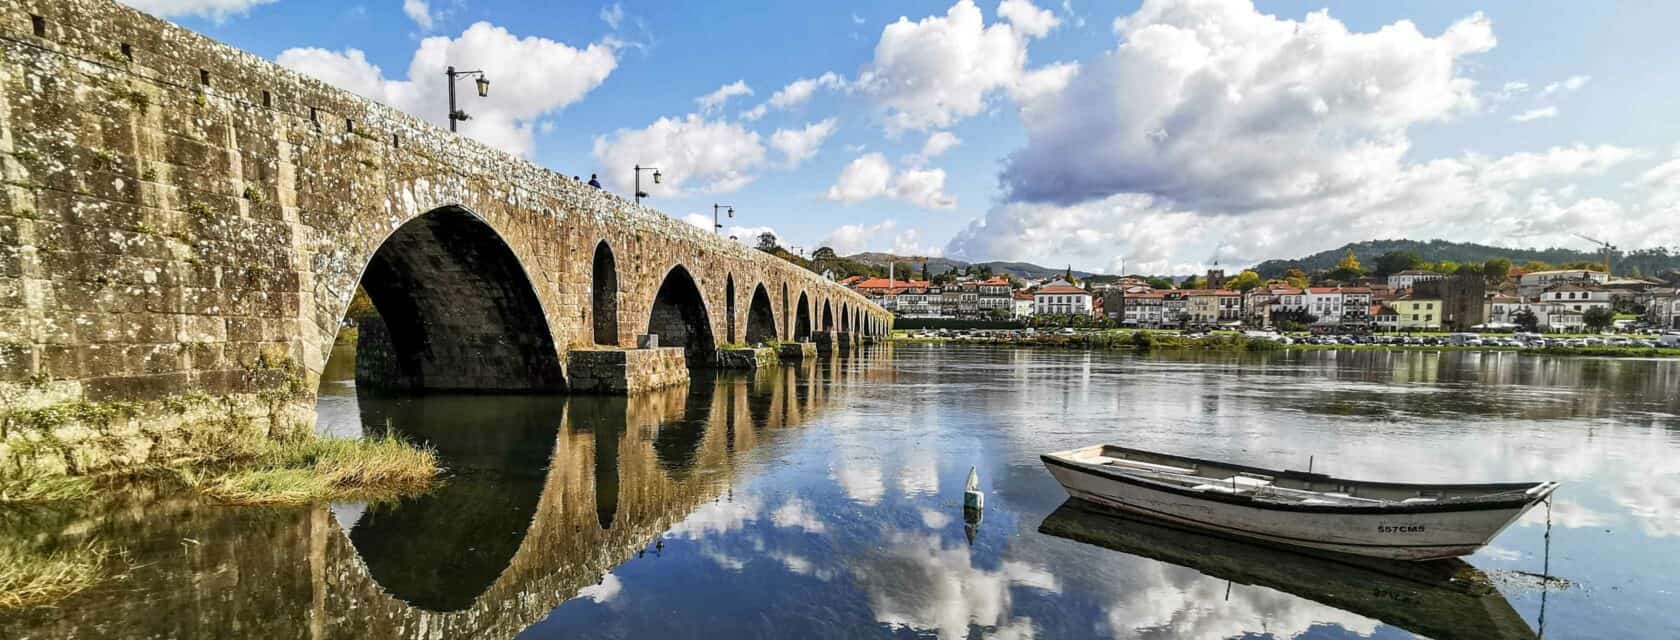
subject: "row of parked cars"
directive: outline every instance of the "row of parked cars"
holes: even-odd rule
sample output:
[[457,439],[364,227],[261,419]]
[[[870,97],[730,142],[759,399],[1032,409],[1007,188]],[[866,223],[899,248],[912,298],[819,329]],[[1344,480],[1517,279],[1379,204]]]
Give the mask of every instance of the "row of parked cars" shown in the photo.
[[[1377,344],[1384,345],[1447,346],[1472,346],[1530,348],[1578,347],[1596,347],[1653,348],[1667,346],[1668,340],[1660,336],[1646,337],[1606,336],[1565,338],[1522,333],[1511,335],[1458,333],[1445,336],[1375,335],[1324,335],[1295,338],[1295,342],[1306,344],[1331,345]],[[1282,337],[1281,341],[1290,342],[1292,338]]]

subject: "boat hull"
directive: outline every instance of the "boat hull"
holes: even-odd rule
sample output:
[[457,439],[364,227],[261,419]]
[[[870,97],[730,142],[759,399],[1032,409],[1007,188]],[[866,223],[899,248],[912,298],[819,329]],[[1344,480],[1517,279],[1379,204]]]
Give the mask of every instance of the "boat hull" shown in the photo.
[[1087,469],[1081,465],[1045,457],[1046,467],[1072,498],[1114,510],[1146,516],[1182,526],[1271,543],[1363,556],[1400,560],[1419,561],[1465,556],[1485,545],[1522,514],[1533,504],[1437,512],[1347,513],[1328,510],[1287,510],[1206,499],[1123,480]]

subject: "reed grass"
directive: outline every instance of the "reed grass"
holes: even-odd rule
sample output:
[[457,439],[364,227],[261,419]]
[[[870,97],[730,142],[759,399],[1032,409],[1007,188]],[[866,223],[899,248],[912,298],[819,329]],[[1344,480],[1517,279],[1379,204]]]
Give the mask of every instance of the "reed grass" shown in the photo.
[[70,549],[49,553],[43,553],[15,547],[11,545],[0,545],[0,610],[15,610],[50,606],[96,585],[106,578],[106,567],[109,551],[102,545],[90,542]]
[[0,506],[9,505],[33,505],[84,500],[93,494],[93,481],[85,476],[39,475],[0,475]]
[[221,464],[178,469],[182,479],[202,494],[224,503],[245,505],[298,504],[350,498],[365,499],[393,498],[430,489],[439,471],[435,452],[412,444],[392,435],[359,439],[330,439],[308,434],[281,439],[249,438]]

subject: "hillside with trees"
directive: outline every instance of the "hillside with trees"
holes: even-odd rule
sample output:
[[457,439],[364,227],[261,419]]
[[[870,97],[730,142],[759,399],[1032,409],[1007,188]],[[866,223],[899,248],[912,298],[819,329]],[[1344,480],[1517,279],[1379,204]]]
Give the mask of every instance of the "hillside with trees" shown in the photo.
[[[1602,264],[1602,253],[1562,248],[1534,249],[1516,249],[1441,240],[1422,241],[1408,240],[1375,240],[1354,243],[1296,259],[1277,259],[1264,261],[1253,268],[1264,278],[1281,278],[1292,268],[1309,273],[1337,271],[1351,254],[1356,265],[1364,265],[1362,272],[1383,275],[1408,268],[1427,268],[1450,273],[1458,266],[1471,264],[1484,265],[1491,259],[1507,259],[1512,267],[1528,267],[1563,268]],[[1612,259],[1612,270],[1619,275],[1657,276],[1680,269],[1680,248],[1659,247],[1619,253]]]
[[[961,271],[966,268],[986,268],[989,273],[1012,276],[1022,279],[1039,279],[1063,275],[1069,269],[1065,267],[1046,267],[1024,262],[992,261],[972,263],[948,258],[936,257],[925,258],[929,275],[937,275],[954,271]],[[849,256],[845,258],[883,268],[891,262],[904,263],[914,261],[917,265],[918,278],[920,273],[921,257],[905,257],[887,253],[867,252]],[[1086,278],[1096,274],[1072,269],[1073,275],[1079,278]]]

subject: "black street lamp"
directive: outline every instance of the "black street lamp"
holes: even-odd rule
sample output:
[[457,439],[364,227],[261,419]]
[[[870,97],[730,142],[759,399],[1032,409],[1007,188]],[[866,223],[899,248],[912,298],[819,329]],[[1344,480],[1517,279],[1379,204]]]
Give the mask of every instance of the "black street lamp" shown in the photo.
[[652,167],[642,167],[637,164],[634,168],[635,172],[634,191],[635,202],[639,204],[642,198],[647,197],[647,193],[641,190],[640,185],[640,177],[642,172],[647,171],[653,171],[653,184],[660,184],[662,180],[662,175],[659,169]]
[[720,224],[719,219],[719,212],[720,208],[727,208],[727,217],[732,219],[734,211],[732,205],[726,204],[714,204],[714,233],[720,233],[723,225]]
[[482,98],[487,97],[489,86],[489,82],[482,70],[465,71],[457,72],[453,66],[449,66],[445,72],[448,79],[448,89],[449,111],[448,115],[450,130],[454,133],[457,129],[457,122],[470,119],[467,113],[456,108],[455,83],[458,77],[467,76],[476,76],[476,87],[478,95]]

